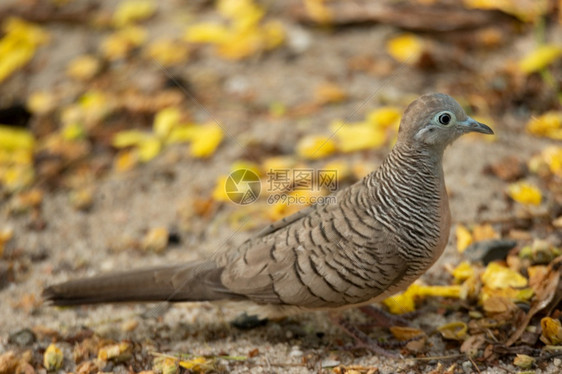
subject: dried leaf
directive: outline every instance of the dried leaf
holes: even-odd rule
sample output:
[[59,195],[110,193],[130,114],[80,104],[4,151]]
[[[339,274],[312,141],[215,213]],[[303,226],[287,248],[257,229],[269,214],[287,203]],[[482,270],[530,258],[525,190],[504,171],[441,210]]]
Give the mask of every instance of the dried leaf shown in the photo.
[[529,205],[540,205],[542,199],[542,195],[539,189],[535,186],[530,183],[523,181],[515,183],[509,185],[507,191],[508,195],[514,200],[522,204]]
[[550,44],[552,45],[543,45],[531,52],[522,59],[519,64],[519,67],[522,72],[526,74],[530,74],[541,70],[547,67],[551,64],[562,55],[562,48],[558,45]]
[[437,329],[445,339],[454,340],[462,340],[466,339],[467,335],[467,331],[468,329],[467,325],[463,322],[457,321],[459,322],[454,322],[443,325],[437,328]]
[[212,155],[221,143],[224,135],[222,128],[216,124],[213,123],[205,125],[197,126],[191,146],[190,151],[191,156],[198,158],[205,158]]
[[451,273],[455,279],[456,282],[459,283],[476,275],[476,271],[474,267],[467,261],[463,261],[456,267],[451,271]]
[[316,88],[315,93],[315,100],[318,104],[322,104],[335,103],[341,102],[347,99],[347,94],[345,90],[337,84],[331,83],[323,83]]
[[381,107],[367,114],[366,121],[374,126],[385,128],[393,128],[397,129],[400,122],[401,116],[401,109],[394,107]]
[[299,140],[296,147],[297,154],[301,157],[307,159],[319,159],[324,158],[332,154],[336,151],[336,145],[334,141],[330,137],[317,135],[307,135]]
[[37,48],[47,42],[49,38],[49,34],[40,27],[17,18],[8,18],[3,25],[4,36],[0,40],[0,56],[3,56],[0,60],[0,83],[14,72],[22,67],[30,61],[33,57]]
[[162,65],[166,67],[176,64],[183,63],[187,61],[189,54],[189,47],[184,43],[170,39],[161,39],[150,43],[145,51],[146,56],[157,61]]
[[43,366],[49,371],[55,371],[60,369],[62,365],[63,359],[63,354],[60,348],[58,348],[55,343],[51,343],[47,348],[44,354],[43,359]]
[[111,360],[117,362],[122,362],[126,361],[131,358],[132,350],[133,348],[130,342],[122,341],[121,343],[115,344],[105,346],[99,349],[97,356],[99,360],[106,361]]
[[496,262],[491,262],[486,268],[481,277],[482,282],[487,286],[493,289],[502,289],[512,287],[518,288],[527,286],[527,279],[519,273],[499,264]]
[[532,301],[531,307],[527,313],[524,320],[519,325],[517,329],[506,342],[506,346],[509,346],[516,342],[523,333],[527,327],[534,315],[548,306],[556,294],[559,287],[560,275],[560,269],[562,262],[562,255],[551,262],[548,273],[545,276],[534,288],[535,296]]
[[338,149],[345,153],[368,149],[378,148],[384,144],[386,140],[386,133],[381,129],[374,128],[367,123],[362,123],[348,124],[341,122],[334,122],[331,127],[336,132],[336,136],[338,139]]
[[153,125],[153,131],[156,136],[162,139],[168,137],[174,127],[178,126],[181,117],[181,113],[178,109],[174,107],[166,108],[161,110],[156,113]]
[[532,367],[536,360],[532,357],[524,354],[517,354],[513,362],[514,365],[523,369],[528,369]]
[[150,0],[128,0],[120,3],[119,4],[113,15],[113,23],[118,27],[122,27],[148,18],[152,16],[156,9],[156,4]]
[[468,229],[463,225],[459,223],[456,227],[455,231],[457,240],[457,249],[459,253],[460,253],[464,252],[469,245],[472,244],[473,240],[472,235]]
[[527,123],[526,128],[528,132],[534,135],[547,137],[558,140],[562,140],[562,111],[549,111],[537,117],[532,117],[530,121]]
[[78,80],[82,80],[86,81],[92,78],[97,74],[101,67],[100,61],[96,57],[92,55],[83,55],[77,57],[70,62],[67,67],[66,74],[70,77]]
[[169,234],[168,230],[164,227],[156,227],[158,228],[153,228],[147,233],[143,239],[141,244],[141,248],[145,251],[147,251],[159,253],[164,251],[168,245],[169,238]]
[[389,329],[390,331],[397,340],[402,341],[410,340],[419,336],[421,336],[425,335],[425,332],[419,329],[410,327],[395,326],[391,326]]
[[396,60],[402,63],[415,64],[418,62],[424,51],[424,44],[423,40],[414,34],[409,33],[405,33],[391,39],[387,42],[386,49],[389,54]]
[[562,343],[562,325],[560,320],[549,317],[545,317],[541,319],[541,323],[542,333],[540,339],[542,342],[548,345],[558,345]]
[[213,359],[209,359],[201,356],[202,357],[195,357],[189,360],[180,360],[178,365],[186,369],[199,372],[203,372],[208,371],[213,369],[215,361]]

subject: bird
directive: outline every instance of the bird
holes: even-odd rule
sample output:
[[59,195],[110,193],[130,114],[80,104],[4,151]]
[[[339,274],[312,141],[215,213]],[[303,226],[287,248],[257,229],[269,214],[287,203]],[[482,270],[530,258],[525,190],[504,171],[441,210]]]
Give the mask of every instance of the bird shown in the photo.
[[451,219],[443,169],[444,150],[459,137],[470,132],[493,134],[492,128],[469,117],[458,102],[450,96],[440,93],[429,93],[419,97],[407,107],[401,119],[395,144],[379,167],[355,183],[335,193],[331,203],[312,205],[269,225],[237,247],[228,248],[210,258],[181,264],[106,274],[56,284],[43,289],[43,298],[55,306],[125,302],[160,302],[233,301],[250,302],[264,310],[263,315],[272,317],[313,310],[334,310],[371,304],[405,289],[431,267],[443,252],[448,241]]

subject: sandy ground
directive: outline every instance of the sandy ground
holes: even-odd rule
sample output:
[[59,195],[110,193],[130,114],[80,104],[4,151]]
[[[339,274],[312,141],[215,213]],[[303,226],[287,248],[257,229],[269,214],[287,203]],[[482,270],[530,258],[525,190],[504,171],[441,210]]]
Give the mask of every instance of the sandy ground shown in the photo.
[[[44,231],[30,230],[27,217],[12,217],[3,209],[0,220],[15,229],[14,246],[39,259],[0,292],[0,353],[14,347],[8,343],[9,335],[23,328],[45,326],[67,334],[87,326],[101,336],[117,340],[150,341],[158,352],[187,352],[198,355],[246,355],[258,347],[258,356],[241,362],[223,361],[226,372],[302,373],[330,371],[321,367],[336,363],[377,367],[381,373],[428,372],[442,362],[445,368],[457,360],[418,361],[411,358],[396,360],[382,358],[368,352],[356,353],[342,349],[353,341],[332,324],[326,313],[311,313],[276,321],[249,331],[232,328],[228,322],[236,315],[228,306],[203,303],[174,305],[157,318],[145,316],[155,305],[124,305],[59,309],[42,305],[29,314],[16,306],[24,295],[32,294],[39,298],[42,287],[55,282],[105,271],[127,269],[193,260],[237,245],[252,234],[225,224],[225,217],[238,207],[225,205],[211,218],[192,222],[189,230],[180,231],[181,243],[160,254],[141,254],[133,250],[114,251],[114,243],[124,237],[141,237],[149,228],[161,226],[171,228],[179,226],[179,211],[186,203],[214,188],[217,177],[227,172],[231,161],[241,158],[247,151],[246,140],[252,139],[276,146],[284,152],[292,152],[296,140],[304,133],[315,133],[325,130],[330,120],[357,112],[358,119],[382,102],[392,102],[407,94],[415,95],[438,90],[450,91],[458,97],[463,91],[455,86],[455,70],[426,72],[408,68],[398,76],[387,79],[363,73],[348,74],[345,57],[358,54],[383,55],[382,40],[396,30],[388,26],[350,28],[334,32],[302,27],[284,20],[293,32],[311,42],[300,53],[279,51],[245,63],[228,63],[205,55],[176,71],[192,83],[196,91],[214,100],[205,102],[205,111],[193,104],[195,118],[209,118],[209,114],[222,123],[229,135],[213,157],[204,161],[181,158],[180,162],[172,161],[183,149],[171,149],[151,163],[124,174],[111,173],[95,183],[95,200],[91,212],[80,212],[71,207],[66,192],[52,191],[45,196],[42,209],[47,225]],[[497,133],[496,142],[473,138],[461,139],[447,151],[444,165],[454,223],[471,223],[500,219],[514,214],[504,195],[506,183],[483,172],[486,166],[508,155],[516,155],[524,161],[551,142],[530,137],[522,130],[531,107],[519,113],[498,113],[491,125]],[[326,108],[305,120],[274,119],[252,115],[251,108],[237,101],[234,91],[241,87],[255,96],[258,107],[277,100],[289,106],[309,101],[317,84],[327,79],[334,80],[347,87],[351,100]],[[23,83],[10,81],[4,90],[21,88],[28,91],[53,84],[61,84],[61,62],[86,51],[91,43],[87,28],[54,24],[51,30],[54,40],[49,50],[41,52],[46,61],[41,74],[25,76]],[[446,282],[444,264],[460,261],[451,239],[444,255],[425,277],[428,282]],[[445,316],[422,312],[411,324],[427,331],[455,318],[455,313]],[[444,345],[442,339],[434,335],[430,339],[429,356],[444,356],[458,353],[458,348]],[[365,158],[377,165],[388,150],[349,155],[352,160]],[[481,369],[483,373],[516,372],[507,357],[495,368]],[[148,22],[149,29],[167,32],[165,13]],[[157,66],[147,66],[140,82],[162,76]],[[458,362],[459,372],[476,372],[471,362],[464,358]],[[531,42],[523,36],[506,47],[516,51]],[[542,372],[559,372],[560,360],[552,360]],[[349,310],[344,315],[355,321],[366,321],[359,311]],[[132,332],[123,331],[122,324],[133,320],[140,323]],[[490,66],[503,50],[489,51]],[[67,357],[71,357],[71,344],[61,343]],[[205,78],[211,74],[214,79],[207,91]],[[41,340],[34,347],[47,347],[49,340]],[[125,372],[122,366],[105,370]],[[171,1],[163,9],[178,5]],[[367,104],[360,105],[374,93]]]

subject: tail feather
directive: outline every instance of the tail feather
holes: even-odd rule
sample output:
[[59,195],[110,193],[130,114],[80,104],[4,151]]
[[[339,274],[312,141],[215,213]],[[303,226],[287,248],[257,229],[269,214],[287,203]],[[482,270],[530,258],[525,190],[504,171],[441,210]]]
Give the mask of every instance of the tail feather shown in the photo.
[[122,302],[181,301],[202,301],[232,298],[241,298],[224,287],[220,279],[222,268],[217,268],[212,262],[198,262],[189,264],[145,269],[127,272],[111,273],[82,279],[72,280],[51,286],[43,290],[43,297],[54,305],[61,306]]

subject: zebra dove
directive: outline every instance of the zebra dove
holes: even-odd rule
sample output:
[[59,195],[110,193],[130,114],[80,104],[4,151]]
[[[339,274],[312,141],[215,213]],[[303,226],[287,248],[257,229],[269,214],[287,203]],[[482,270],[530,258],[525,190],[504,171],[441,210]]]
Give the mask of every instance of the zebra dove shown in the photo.
[[461,135],[470,132],[494,134],[489,127],[470,118],[453,98],[444,94],[426,94],[411,103],[402,117],[396,144],[379,168],[351,186],[335,194],[336,203],[312,206],[270,225],[237,248],[231,248],[211,259],[164,267],[110,274],[70,281],[46,288],[42,294],[55,305],[69,305],[132,301],[192,301],[247,300],[269,308],[262,315],[284,315],[295,311],[349,307],[372,303],[404,289],[426,271],[442,253],[447,243],[450,229],[450,214],[442,166],[444,149]]

